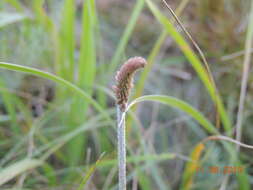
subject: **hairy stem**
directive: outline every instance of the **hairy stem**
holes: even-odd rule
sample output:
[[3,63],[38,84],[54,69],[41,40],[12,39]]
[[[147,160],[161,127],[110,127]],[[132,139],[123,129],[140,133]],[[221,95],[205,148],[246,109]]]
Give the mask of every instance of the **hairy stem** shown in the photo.
[[119,179],[119,190],[126,190],[126,151],[125,132],[125,112],[122,112],[119,107],[118,105],[117,108],[117,118],[118,122],[117,125],[118,145],[118,165],[119,171],[118,175]]

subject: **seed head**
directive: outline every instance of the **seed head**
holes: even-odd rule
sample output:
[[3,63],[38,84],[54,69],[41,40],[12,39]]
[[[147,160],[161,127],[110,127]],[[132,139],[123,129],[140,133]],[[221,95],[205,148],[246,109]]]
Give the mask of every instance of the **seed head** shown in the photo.
[[125,111],[127,103],[131,88],[133,87],[133,76],[136,70],[137,71],[139,69],[144,67],[147,63],[145,59],[141,57],[135,57],[128,59],[121,67],[119,71],[117,71],[117,73],[115,77],[116,83],[116,85],[112,87],[116,96],[117,102],[122,112],[123,111]]

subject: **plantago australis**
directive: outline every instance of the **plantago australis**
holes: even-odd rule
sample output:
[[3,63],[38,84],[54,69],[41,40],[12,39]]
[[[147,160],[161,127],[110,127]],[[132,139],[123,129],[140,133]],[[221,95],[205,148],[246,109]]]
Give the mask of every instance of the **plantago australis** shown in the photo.
[[144,67],[147,63],[145,59],[141,57],[134,57],[129,59],[121,66],[121,67],[117,73],[115,78],[116,82],[116,84],[113,88],[116,97],[117,111],[117,122],[118,150],[118,156],[119,178],[119,190],[126,190],[126,153],[125,132],[125,113],[129,96],[130,92],[133,87],[133,79],[135,72],[139,69]]

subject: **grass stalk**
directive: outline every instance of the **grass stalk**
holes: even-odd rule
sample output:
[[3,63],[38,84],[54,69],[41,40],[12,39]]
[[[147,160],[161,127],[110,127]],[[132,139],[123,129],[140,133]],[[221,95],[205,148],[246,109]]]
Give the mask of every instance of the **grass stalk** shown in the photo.
[[126,149],[125,124],[125,112],[122,112],[119,107],[118,105],[117,107],[117,129],[118,147],[118,169],[119,167],[118,178],[119,190],[126,190]]
[[[239,104],[239,108],[237,116],[236,131],[236,140],[239,141],[241,140],[242,132],[243,113],[246,95],[247,87],[247,83],[249,74],[251,57],[251,51],[253,39],[253,1],[252,1],[248,29],[246,38],[245,49],[245,56],[243,66],[242,78],[241,85],[240,97]],[[240,148],[238,144],[236,148],[239,151]]]

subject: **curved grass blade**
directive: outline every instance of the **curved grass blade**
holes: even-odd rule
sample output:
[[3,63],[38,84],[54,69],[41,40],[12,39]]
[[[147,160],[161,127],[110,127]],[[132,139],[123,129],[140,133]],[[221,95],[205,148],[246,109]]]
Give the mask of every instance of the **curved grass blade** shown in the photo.
[[75,43],[75,17],[76,13],[75,6],[75,1],[73,0],[65,0],[64,3],[62,16],[60,32],[59,31],[60,41],[60,48],[62,55],[62,60],[61,71],[60,76],[72,82],[74,81],[74,63]]
[[97,110],[98,111],[104,115],[108,120],[112,122],[111,118],[108,115],[94,99],[78,87],[71,83],[55,75],[48,72],[42,71],[41,70],[25,66],[14,64],[2,62],[0,62],[0,68],[9,70],[14,71],[22,72],[24,73],[28,73],[32,75],[39,76],[46,79],[53,81],[66,87],[73,92],[79,95],[86,101],[90,102],[90,104],[94,106]]
[[152,101],[168,105],[178,109],[186,113],[196,120],[197,121],[210,133],[214,134],[218,134],[218,132],[214,126],[202,115],[202,113],[197,110],[190,105],[183,101],[173,97],[158,95],[150,95],[146,96],[143,96],[132,101],[127,108],[127,112],[134,104],[146,101]]

